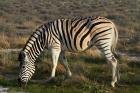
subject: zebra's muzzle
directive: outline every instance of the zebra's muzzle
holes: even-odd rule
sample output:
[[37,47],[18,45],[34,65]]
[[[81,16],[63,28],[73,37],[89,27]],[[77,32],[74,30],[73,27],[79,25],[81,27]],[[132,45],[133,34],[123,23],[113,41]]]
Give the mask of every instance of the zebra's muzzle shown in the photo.
[[17,79],[18,81],[19,86],[25,88],[27,84],[27,82],[20,81],[22,80],[19,78]]

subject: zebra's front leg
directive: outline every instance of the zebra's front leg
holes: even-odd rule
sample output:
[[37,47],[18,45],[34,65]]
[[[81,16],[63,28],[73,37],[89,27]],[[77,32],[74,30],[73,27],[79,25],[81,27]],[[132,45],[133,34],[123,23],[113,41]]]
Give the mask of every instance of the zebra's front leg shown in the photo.
[[55,76],[56,69],[58,61],[59,56],[61,51],[60,49],[52,49],[52,56],[53,66],[51,76],[51,78],[54,78]]
[[65,55],[65,51],[62,51],[60,57],[62,61],[62,63],[64,66],[67,72],[69,77],[73,76],[72,75],[72,74],[69,67],[66,56]]

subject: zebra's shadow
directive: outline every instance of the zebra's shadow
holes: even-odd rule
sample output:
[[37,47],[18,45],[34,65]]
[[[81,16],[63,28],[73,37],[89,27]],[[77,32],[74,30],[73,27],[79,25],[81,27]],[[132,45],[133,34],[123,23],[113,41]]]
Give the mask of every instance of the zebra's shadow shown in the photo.
[[93,56],[79,55],[77,56],[69,56],[67,57],[69,62],[78,62],[76,61],[81,62],[82,62],[94,64],[106,64],[107,63],[105,58],[104,57],[98,58]]

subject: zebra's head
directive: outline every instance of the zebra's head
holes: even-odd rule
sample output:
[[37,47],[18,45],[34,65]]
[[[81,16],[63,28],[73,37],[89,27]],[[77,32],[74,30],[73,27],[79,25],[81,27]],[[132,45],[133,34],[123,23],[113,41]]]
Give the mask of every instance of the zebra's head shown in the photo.
[[21,51],[19,54],[19,55],[18,59],[20,63],[19,68],[20,69],[18,81],[20,85],[20,86],[24,86],[25,87],[27,85],[28,79],[29,81],[35,71],[35,67],[33,62],[31,62],[29,58],[25,52]]

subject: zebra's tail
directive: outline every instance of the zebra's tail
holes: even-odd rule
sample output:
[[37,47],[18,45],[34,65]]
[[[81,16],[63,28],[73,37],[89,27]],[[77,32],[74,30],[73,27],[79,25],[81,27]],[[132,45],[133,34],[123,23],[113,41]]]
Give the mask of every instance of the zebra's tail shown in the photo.
[[111,50],[115,57],[119,58],[119,56],[116,52],[116,48],[118,39],[118,32],[116,27],[112,28],[114,29],[114,34],[112,42]]
[[[116,52],[116,48],[118,40],[118,32],[116,27],[114,27],[114,34],[112,42],[112,47],[111,48],[112,52],[117,59],[120,59],[120,54],[119,56]],[[116,73],[118,81],[119,79],[120,81],[120,76],[119,71],[120,69],[118,64],[117,66]]]

